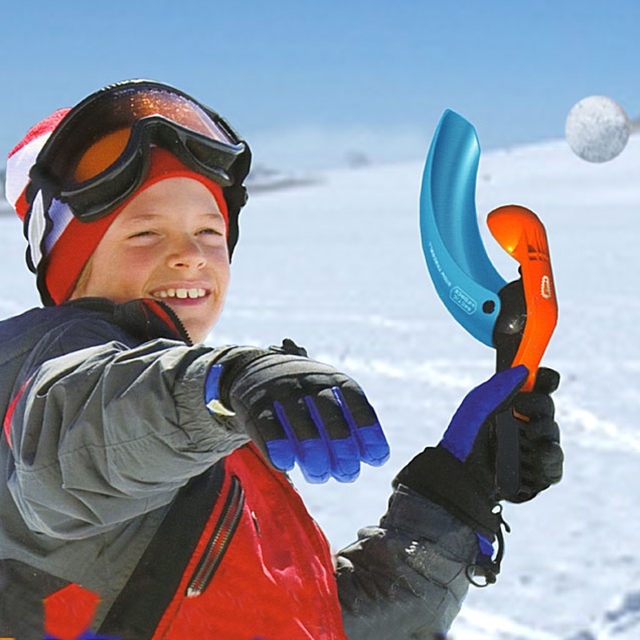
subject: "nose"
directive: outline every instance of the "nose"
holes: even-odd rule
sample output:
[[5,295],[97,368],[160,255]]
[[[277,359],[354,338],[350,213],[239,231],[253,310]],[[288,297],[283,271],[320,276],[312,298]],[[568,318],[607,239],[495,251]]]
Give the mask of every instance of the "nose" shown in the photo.
[[167,259],[169,267],[181,269],[202,269],[206,264],[206,257],[200,245],[191,237],[185,234],[185,236],[175,239]]

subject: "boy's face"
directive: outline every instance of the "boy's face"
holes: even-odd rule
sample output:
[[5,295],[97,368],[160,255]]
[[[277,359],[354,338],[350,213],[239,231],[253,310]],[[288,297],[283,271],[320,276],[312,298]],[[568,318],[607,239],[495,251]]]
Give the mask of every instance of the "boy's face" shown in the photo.
[[138,298],[155,298],[167,303],[176,313],[195,342],[203,341],[221,313],[228,287],[230,274],[225,221],[211,192],[200,182],[184,177],[175,177],[163,180],[146,189],[132,200],[115,219],[101,240],[90,260],[86,277],[82,278],[71,298],[94,296],[105,297],[119,303]]

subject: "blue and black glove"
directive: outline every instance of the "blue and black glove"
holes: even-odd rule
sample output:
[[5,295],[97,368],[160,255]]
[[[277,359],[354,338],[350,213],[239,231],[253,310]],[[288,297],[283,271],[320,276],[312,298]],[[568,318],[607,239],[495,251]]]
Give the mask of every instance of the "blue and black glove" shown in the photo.
[[290,340],[285,340],[282,347],[265,350],[245,347],[230,347],[216,359],[209,372],[205,387],[205,402],[214,413],[225,414],[225,408],[230,410],[229,419],[237,421],[265,456],[279,469],[289,471],[297,463],[305,478],[312,483],[326,482],[330,476],[341,482],[352,482],[359,474],[361,461],[377,467],[389,458],[389,447],[375,413],[361,388],[349,377],[330,366],[308,359],[305,351]]
[[[551,369],[539,368],[532,392],[518,393],[528,375],[526,367],[520,365],[497,373],[466,396],[453,417],[439,444],[435,447],[428,447],[409,462],[396,476],[393,485],[401,484],[439,504],[472,528],[478,536],[482,571],[488,581],[494,581],[498,571],[502,552],[500,547],[496,560],[491,559],[493,551],[492,544],[496,538],[502,543],[501,525],[506,525],[502,519],[498,503],[504,499],[514,502],[525,502],[561,479],[564,456],[559,441],[559,429],[554,420],[554,405],[550,395],[558,387],[559,375]],[[503,496],[498,481],[498,434],[496,428],[500,413],[514,411],[521,419],[513,420],[514,435],[520,486],[517,496]]]

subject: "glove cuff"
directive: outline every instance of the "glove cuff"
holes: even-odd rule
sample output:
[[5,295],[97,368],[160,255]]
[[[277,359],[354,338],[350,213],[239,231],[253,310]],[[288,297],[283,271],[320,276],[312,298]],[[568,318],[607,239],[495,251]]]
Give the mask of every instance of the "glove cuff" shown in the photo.
[[500,526],[503,521],[499,512],[493,512],[498,502],[492,493],[492,488],[485,486],[475,477],[469,474],[464,464],[442,446],[427,448],[413,459],[398,474],[393,482],[394,487],[402,484],[443,507],[468,525],[475,531],[493,543],[500,531]]
[[251,347],[233,346],[229,346],[218,350],[214,358],[212,358],[212,365],[221,365],[222,367],[218,375],[217,386],[218,399],[227,407],[231,407],[230,394],[230,389],[233,383],[241,372],[252,362],[269,354],[270,352],[264,349],[259,349]]
[[240,374],[253,362],[276,353],[293,356],[308,357],[305,349],[299,346],[291,339],[285,337],[281,347],[272,346],[266,349],[242,346],[230,346],[219,349],[212,360],[212,364],[222,365],[222,371],[218,374],[217,387],[218,399],[226,406],[230,406],[231,387]]

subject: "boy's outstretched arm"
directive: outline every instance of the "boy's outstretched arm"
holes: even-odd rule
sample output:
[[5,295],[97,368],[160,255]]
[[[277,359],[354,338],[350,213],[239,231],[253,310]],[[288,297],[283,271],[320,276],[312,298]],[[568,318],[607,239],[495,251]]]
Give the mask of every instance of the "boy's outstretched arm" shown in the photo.
[[[404,639],[433,640],[444,637],[459,610],[471,582],[482,584],[493,582],[500,568],[502,545],[500,502],[503,498],[496,483],[496,415],[512,407],[523,419],[519,421],[520,462],[527,485],[527,500],[561,479],[563,457],[551,394],[557,387],[560,376],[550,369],[540,369],[532,393],[518,393],[527,376],[527,368],[520,366],[497,374],[468,394],[456,412],[440,443],[435,447],[428,447],[409,462],[397,475],[388,510],[378,526],[361,529],[357,542],[337,554],[337,577],[345,629],[350,640],[400,640]],[[498,540],[498,548],[494,554],[493,544]]]
[[277,468],[286,470],[297,463],[309,481],[322,482],[332,476],[340,481],[351,481],[358,475],[361,463],[382,464],[389,456],[388,446],[375,414],[361,389],[348,377],[329,366],[280,349],[190,346],[172,340],[158,339],[139,344],[110,323],[94,318],[92,322],[70,320],[46,335],[31,352],[18,379],[10,416],[4,420],[16,465],[7,484],[28,528],[56,538],[77,539],[108,531],[126,521],[168,504],[184,484],[251,440]]

